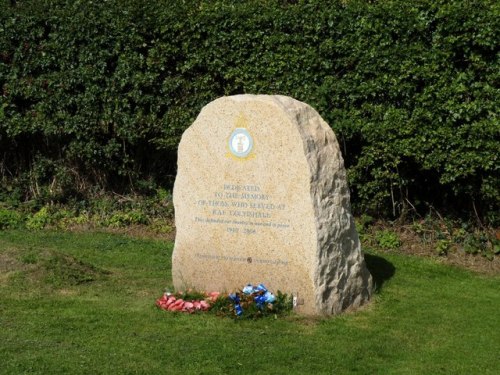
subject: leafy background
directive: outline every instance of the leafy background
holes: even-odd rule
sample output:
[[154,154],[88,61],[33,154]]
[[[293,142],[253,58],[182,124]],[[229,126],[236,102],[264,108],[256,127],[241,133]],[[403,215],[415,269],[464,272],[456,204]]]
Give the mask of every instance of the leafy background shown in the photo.
[[312,105],[335,130],[345,158],[355,211],[393,218],[412,212],[426,212],[431,206],[453,216],[478,217],[494,226],[500,223],[500,193],[499,54],[500,4],[495,0],[345,1],[303,1],[265,0],[255,1],[109,0],[104,2],[49,0],[0,2],[0,200],[59,202],[90,197],[100,191],[150,193],[160,186],[171,186],[176,167],[176,149],[181,135],[204,105],[220,96],[244,93],[288,95]]

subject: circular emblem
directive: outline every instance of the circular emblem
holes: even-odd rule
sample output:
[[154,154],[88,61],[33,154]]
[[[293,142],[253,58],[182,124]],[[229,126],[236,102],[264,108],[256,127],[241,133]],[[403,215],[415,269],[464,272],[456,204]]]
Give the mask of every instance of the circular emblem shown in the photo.
[[232,154],[238,157],[245,157],[251,152],[253,145],[253,140],[251,136],[247,130],[243,128],[236,128],[232,133],[229,139],[229,148]]

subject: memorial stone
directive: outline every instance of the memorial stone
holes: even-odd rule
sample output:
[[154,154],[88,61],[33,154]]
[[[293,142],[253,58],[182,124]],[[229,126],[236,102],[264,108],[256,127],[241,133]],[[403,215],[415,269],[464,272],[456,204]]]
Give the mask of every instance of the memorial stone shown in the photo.
[[183,134],[178,151],[178,170],[173,193],[176,228],[176,237],[172,261],[174,286],[178,289],[195,288],[199,290],[230,292],[247,284],[264,283],[269,290],[294,294],[297,312],[309,315],[337,314],[344,310],[358,307],[369,300],[372,290],[372,279],[366,267],[350,208],[350,200],[343,161],[336,138],[332,130],[311,106],[285,96],[249,95],[238,95],[219,98],[204,107],[196,120]]

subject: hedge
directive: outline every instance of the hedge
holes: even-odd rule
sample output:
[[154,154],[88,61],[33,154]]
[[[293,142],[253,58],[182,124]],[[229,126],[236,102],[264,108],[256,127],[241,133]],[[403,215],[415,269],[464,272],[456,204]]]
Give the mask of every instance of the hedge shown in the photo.
[[500,223],[500,193],[499,54],[500,4],[493,0],[347,1],[209,0],[149,0],[67,1],[59,0],[0,1],[0,176],[2,183],[0,198],[17,194],[18,198],[62,200],[100,190],[139,190],[170,183],[175,173],[176,148],[181,135],[203,106],[219,96],[243,93],[284,94],[313,105],[337,133],[348,169],[353,203],[357,213],[397,216],[412,210],[421,214],[433,207],[444,212],[477,216],[492,223]]

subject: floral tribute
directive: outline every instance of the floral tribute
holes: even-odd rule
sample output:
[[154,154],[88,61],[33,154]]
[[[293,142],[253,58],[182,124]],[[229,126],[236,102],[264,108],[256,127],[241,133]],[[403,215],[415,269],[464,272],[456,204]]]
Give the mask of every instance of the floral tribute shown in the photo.
[[214,301],[216,301],[220,294],[219,292],[204,293],[204,294],[195,292],[189,290],[184,293],[178,292],[173,294],[167,291],[163,296],[156,301],[156,305],[163,310],[172,311],[177,311],[189,313],[193,313],[197,311],[208,311]]
[[222,294],[218,292],[202,293],[191,290],[184,292],[171,293],[167,292],[160,298],[156,301],[156,305],[163,310],[190,313],[210,311],[219,316],[226,316],[236,318],[246,318],[253,319],[265,316],[282,314],[292,310],[292,300],[289,296],[278,291],[276,295],[272,293],[262,284],[254,285],[248,284],[243,288],[234,293],[228,294]]
[[255,303],[256,307],[261,310],[265,308],[266,304],[268,308],[272,308],[272,303],[276,301],[276,297],[270,292],[267,289],[262,283],[255,287],[249,284],[242,289],[242,293],[234,293],[229,295],[229,299],[234,303],[234,310],[236,315],[239,316],[243,315],[244,309],[243,311],[242,302],[247,308],[249,304]]

